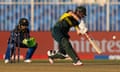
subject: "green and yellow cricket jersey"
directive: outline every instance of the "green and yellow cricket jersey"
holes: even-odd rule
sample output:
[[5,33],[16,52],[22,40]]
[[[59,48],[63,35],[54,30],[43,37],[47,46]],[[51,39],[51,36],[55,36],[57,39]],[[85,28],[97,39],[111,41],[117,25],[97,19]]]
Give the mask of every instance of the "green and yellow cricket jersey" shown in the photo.
[[69,13],[64,13],[59,19],[52,29],[52,34],[55,39],[55,40],[60,41],[62,37],[64,37],[69,38],[69,37],[68,33],[71,27],[75,27],[78,26],[79,22],[74,18],[73,19],[73,15],[72,17]]

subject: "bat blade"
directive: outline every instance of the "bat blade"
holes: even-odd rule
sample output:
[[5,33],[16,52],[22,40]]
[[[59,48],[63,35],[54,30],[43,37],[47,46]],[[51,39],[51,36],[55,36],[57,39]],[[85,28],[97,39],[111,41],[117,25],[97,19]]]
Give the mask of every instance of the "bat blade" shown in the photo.
[[99,55],[100,53],[101,55],[102,51],[99,47],[95,41],[96,40],[91,39],[87,33],[85,35],[88,39],[88,40],[92,46],[96,51]]

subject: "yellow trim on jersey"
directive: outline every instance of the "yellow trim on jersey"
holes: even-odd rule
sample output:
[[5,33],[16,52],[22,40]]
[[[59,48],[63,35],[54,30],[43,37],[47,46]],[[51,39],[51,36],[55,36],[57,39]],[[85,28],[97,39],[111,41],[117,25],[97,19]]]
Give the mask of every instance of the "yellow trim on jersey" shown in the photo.
[[72,22],[68,19],[70,18],[65,18],[66,22],[67,21],[70,26],[72,26]]
[[72,22],[71,21],[68,17],[68,16],[72,16],[68,13],[64,13],[60,18],[59,20],[61,21],[61,20],[65,19],[68,23],[71,27],[72,26]]
[[60,18],[60,20],[62,20],[67,17],[72,15],[68,14],[70,13],[64,13]]

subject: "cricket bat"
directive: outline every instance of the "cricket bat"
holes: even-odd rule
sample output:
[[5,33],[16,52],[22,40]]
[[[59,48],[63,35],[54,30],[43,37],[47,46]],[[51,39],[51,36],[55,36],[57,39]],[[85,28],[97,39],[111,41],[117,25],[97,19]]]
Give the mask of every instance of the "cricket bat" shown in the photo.
[[97,44],[94,39],[92,39],[86,32],[85,35],[92,46],[96,51],[99,55],[100,53],[101,55],[102,51]]

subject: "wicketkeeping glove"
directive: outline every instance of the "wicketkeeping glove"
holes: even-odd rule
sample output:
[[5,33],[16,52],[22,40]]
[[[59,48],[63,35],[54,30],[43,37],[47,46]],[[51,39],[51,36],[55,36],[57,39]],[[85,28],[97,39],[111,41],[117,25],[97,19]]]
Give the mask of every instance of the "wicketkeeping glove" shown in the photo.
[[25,39],[23,40],[22,43],[29,47],[34,47],[36,45],[36,41],[34,37],[29,37],[31,38]]
[[88,30],[88,29],[85,25],[85,24],[83,20],[82,19],[80,25],[79,23],[80,32],[82,35],[86,33]]

